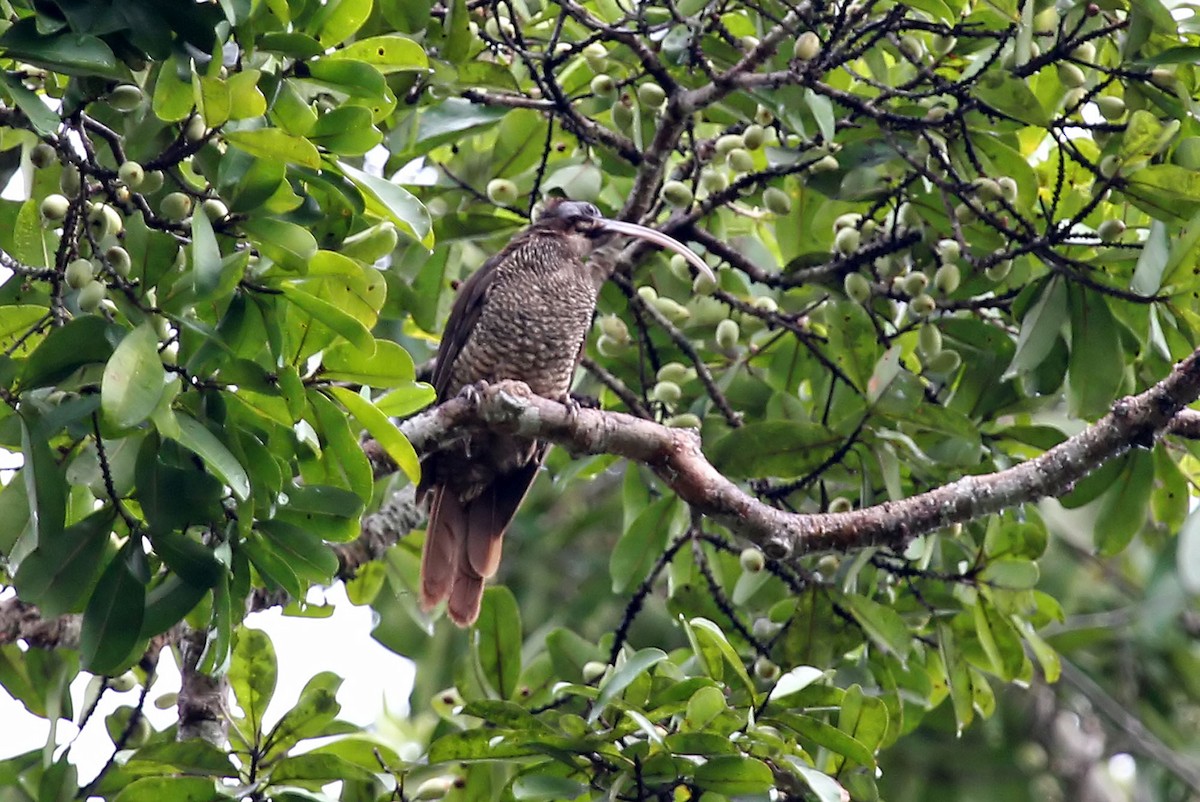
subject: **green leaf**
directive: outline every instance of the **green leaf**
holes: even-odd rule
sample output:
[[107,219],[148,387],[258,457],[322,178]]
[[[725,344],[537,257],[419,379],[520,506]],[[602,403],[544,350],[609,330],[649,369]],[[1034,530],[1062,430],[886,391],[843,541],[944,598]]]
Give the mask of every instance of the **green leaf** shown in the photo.
[[114,513],[111,509],[102,509],[64,530],[59,537],[40,537],[38,547],[21,561],[13,581],[22,600],[38,605],[43,616],[50,618],[76,611],[85,594],[91,587],[104,563],[103,556],[108,545]]
[[314,583],[327,583],[331,581],[338,567],[338,559],[318,536],[302,528],[280,520],[260,521],[257,526],[272,546],[277,555],[284,559],[299,578]]
[[0,47],[6,58],[17,59],[68,75],[89,76],[99,75],[116,79],[126,78],[127,72],[117,60],[109,46],[96,36],[63,32],[49,35],[42,35],[39,30],[39,23],[33,15],[16,22],[0,36]]
[[219,289],[232,283],[225,275],[228,268],[236,268],[236,274],[233,278],[233,282],[240,278],[241,270],[245,265],[245,259],[222,259],[211,223],[205,213],[201,212],[192,216],[192,242],[190,246],[193,286],[197,301],[206,300],[218,294]]
[[1094,536],[1098,552],[1101,556],[1110,557],[1122,551],[1146,523],[1151,493],[1154,483],[1154,467],[1151,452],[1144,450],[1134,450],[1124,462],[1121,472],[1116,476],[1102,497],[1094,524]]
[[404,418],[422,409],[436,400],[436,393],[431,385],[420,382],[415,382],[407,386],[399,387],[375,400],[375,405],[381,412],[392,417]]
[[1125,194],[1134,205],[1151,216],[1175,222],[1183,222],[1200,213],[1200,172],[1172,164],[1154,164],[1136,171],[1128,176],[1125,187]]
[[289,134],[279,128],[264,128],[260,129],[225,132],[225,137],[231,144],[252,155],[261,158],[281,161],[315,169],[321,168],[321,157],[315,146],[306,139]]
[[981,599],[974,607],[975,631],[981,645],[990,662],[993,673],[1005,681],[1011,681],[1020,675],[1026,659],[1018,634],[1010,622],[992,605]]
[[1043,127],[1048,124],[1050,118],[1027,81],[1017,77],[1004,70],[990,69],[979,79],[978,98],[1003,114],[1031,126]]
[[731,431],[711,449],[710,457],[714,465],[730,479],[801,476],[817,467],[835,450],[843,444],[844,438],[818,424],[780,420],[752,422]]
[[0,94],[6,95],[27,116],[35,131],[44,137],[56,133],[62,122],[58,114],[43,102],[38,95],[29,89],[13,73],[4,72],[0,74]]
[[309,231],[292,223],[260,216],[255,216],[242,222],[241,227],[249,235],[256,248],[264,255],[284,269],[300,273],[307,271],[309,262],[317,252],[317,242]]
[[322,375],[333,381],[361,384],[374,388],[382,388],[408,386],[415,380],[415,367],[411,356],[402,346],[390,340],[377,340],[374,353],[368,354],[345,343],[338,343],[324,352],[322,359]]
[[1065,281],[1055,275],[1044,285],[1038,299],[1028,310],[1023,317],[1014,355],[1004,375],[1010,376],[1033,371],[1047,358],[1059,337],[1068,318],[1068,306]]
[[286,486],[286,501],[276,511],[274,520],[283,522],[299,528],[326,541],[339,542],[348,542],[361,535],[360,518],[364,508],[363,500],[353,492],[339,487],[325,485],[308,484]]
[[138,749],[129,757],[128,763],[135,767],[139,764],[158,766],[181,773],[214,777],[237,777],[237,771],[232,765],[228,756],[224,751],[201,739],[193,739],[179,742],[167,742],[151,744]]
[[358,60],[375,66],[381,73],[388,74],[399,71],[423,71],[428,69],[429,63],[423,47],[414,40],[395,34],[388,34],[359,40],[330,54],[329,58],[346,58]]
[[1093,420],[1104,414],[1117,396],[1124,379],[1125,359],[1119,336],[1118,325],[1103,295],[1072,283],[1067,289],[1070,303],[1071,347],[1068,368],[1069,387],[1068,398],[1071,415]]
[[360,426],[370,433],[413,484],[419,483],[421,470],[420,461],[411,443],[388,417],[369,401],[351,390],[341,387],[330,387],[329,391],[354,417]]
[[198,605],[208,592],[210,588],[194,585],[176,574],[170,573],[152,587],[146,595],[146,602],[141,634],[141,638],[148,639],[161,634],[177,624]]
[[686,510],[674,495],[660,499],[644,509],[626,530],[613,549],[609,564],[613,593],[620,593],[645,579],[654,563],[662,553],[671,537],[678,535],[686,524]]
[[278,674],[278,669],[275,651],[270,638],[264,631],[242,626],[235,636],[231,667],[228,676],[236,701],[248,720],[255,739],[261,733],[263,718],[275,690]]
[[695,646],[699,645],[700,655],[708,666],[714,679],[718,679],[724,674],[723,670],[716,670],[714,665],[717,660],[721,660],[732,669],[740,681],[749,698],[753,699],[755,695],[753,682],[750,677],[741,658],[734,649],[719,626],[708,619],[698,617],[691,619],[688,623],[687,631]]
[[696,784],[703,789],[728,796],[736,796],[765,793],[774,787],[774,776],[769,766],[759,759],[741,756],[717,756],[697,767],[694,775]]
[[587,718],[588,724],[594,724],[600,717],[609,703],[620,695],[628,686],[656,664],[667,659],[666,653],[656,648],[646,648],[633,654],[615,671],[607,679],[601,686],[599,695]]
[[360,28],[370,15],[373,4],[371,0],[331,0],[322,4],[312,16],[304,30],[313,36],[323,50],[339,44],[352,35]]
[[128,333],[120,342],[105,366],[101,387],[101,410],[112,424],[123,429],[134,427],[148,419],[158,405],[165,388],[166,374],[157,350],[158,337],[151,324],[145,323]]
[[432,224],[427,211],[417,198],[398,185],[382,178],[368,174],[342,161],[338,161],[337,165],[344,175],[352,181],[363,192],[369,211],[385,219],[390,219],[402,230],[406,232],[427,248],[433,248]]
[[141,641],[141,630],[145,604],[145,586],[134,570],[134,560],[145,559],[140,553],[139,538],[131,538],[123,549],[111,561],[101,576],[84,611],[80,637],[80,655],[83,667],[96,674],[115,674],[124,670],[138,658],[144,645]]
[[552,802],[575,799],[586,791],[587,787],[584,783],[565,777],[532,773],[517,777],[513,782],[511,788],[512,795],[515,800],[524,800]]
[[887,653],[894,654],[902,660],[906,659],[912,647],[912,637],[904,620],[893,608],[856,594],[848,594],[841,599],[874,644]]
[[355,318],[341,309],[295,285],[286,284],[281,287],[283,295],[298,307],[331,329],[367,355],[373,355],[376,341],[367,328]]
[[501,585],[489,587],[485,590],[480,615],[475,627],[476,634],[475,643],[476,656],[484,678],[503,699],[514,698],[521,671],[521,646],[523,641],[520,612],[515,598],[507,588]]
[[179,443],[199,456],[210,470],[227,485],[240,500],[248,499],[250,492],[250,480],[245,470],[226,445],[201,423],[185,413],[179,412],[177,416],[180,429],[177,439]]
[[166,799],[175,802],[215,802],[226,797],[219,792],[213,779],[200,777],[144,777],[135,780],[119,792],[115,798],[116,802],[161,802]]
[[285,753],[301,740],[319,735],[334,719],[341,708],[336,699],[337,691],[343,680],[331,672],[320,672],[311,678],[301,692],[299,700],[293,708],[287,711],[268,735],[265,742],[269,757]]
[[1038,564],[1030,560],[1009,558],[990,561],[980,575],[981,580],[997,587],[1012,590],[1023,590],[1035,587],[1039,577]]
[[113,347],[108,338],[110,325],[99,316],[87,315],[67,322],[64,326],[53,329],[38,346],[25,364],[20,383],[23,388],[47,386],[60,381],[82,366],[106,362],[113,353]]
[[66,489],[63,472],[54,456],[47,438],[36,419],[31,422],[32,413],[22,408],[20,412],[22,448],[24,466],[21,471],[23,477],[32,522],[37,532],[39,542],[44,540],[48,543],[60,542],[66,520]]
[[828,723],[822,719],[806,715],[787,713],[777,715],[779,721],[804,738],[851,762],[866,767],[875,767],[875,760],[871,750],[864,744],[855,738],[852,733]]

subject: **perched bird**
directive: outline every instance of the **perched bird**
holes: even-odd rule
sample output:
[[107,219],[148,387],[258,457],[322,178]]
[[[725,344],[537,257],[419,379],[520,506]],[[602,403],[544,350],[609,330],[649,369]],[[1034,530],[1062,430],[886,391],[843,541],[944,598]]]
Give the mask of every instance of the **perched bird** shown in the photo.
[[[704,261],[676,240],[645,226],[607,219],[590,203],[551,199],[536,220],[464,282],[453,305],[437,355],[433,381],[439,403],[451,398],[478,381],[522,380],[538,396],[565,401],[590,327],[599,291],[609,272],[587,258],[593,249],[617,234],[641,238],[684,255],[701,273],[714,275]],[[430,518],[422,557],[420,601],[426,611],[448,599],[448,615],[458,626],[470,626],[479,614],[484,582],[498,570],[503,535],[541,466],[549,444],[509,434],[482,433],[424,458],[418,499],[429,498]]]

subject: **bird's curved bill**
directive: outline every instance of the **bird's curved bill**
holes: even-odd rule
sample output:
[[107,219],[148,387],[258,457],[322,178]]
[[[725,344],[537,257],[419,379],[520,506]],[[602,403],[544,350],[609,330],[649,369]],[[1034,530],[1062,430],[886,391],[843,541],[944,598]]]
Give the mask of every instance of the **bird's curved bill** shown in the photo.
[[716,279],[715,275],[709,266],[698,255],[683,244],[673,238],[658,231],[638,224],[622,221],[604,220],[602,226],[603,230],[642,239],[674,252],[680,254],[700,272],[715,283]]

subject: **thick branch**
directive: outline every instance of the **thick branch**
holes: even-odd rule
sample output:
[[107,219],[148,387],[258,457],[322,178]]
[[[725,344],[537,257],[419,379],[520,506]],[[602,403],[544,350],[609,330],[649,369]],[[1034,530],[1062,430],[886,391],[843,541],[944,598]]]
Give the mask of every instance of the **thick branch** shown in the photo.
[[469,430],[485,428],[549,440],[581,454],[611,453],[648,465],[684,502],[765,549],[771,556],[790,558],[825,550],[847,551],[873,545],[901,548],[912,538],[952,524],[976,519],[1020,504],[1062,494],[1090,472],[1136,445],[1149,445],[1170,427],[1177,413],[1200,396],[1200,355],[1198,351],[1179,363],[1167,378],[1140,395],[1121,399],[1104,418],[1077,435],[1032,460],[1001,472],[964,478],[923,494],[846,513],[790,514],[759,502],[717,471],[703,455],[698,434],[691,430],[675,429],[620,413],[583,409],[574,411],[556,402],[530,395],[523,383],[505,382],[483,388],[476,403],[458,397],[406,422],[402,427],[419,451],[434,450]]

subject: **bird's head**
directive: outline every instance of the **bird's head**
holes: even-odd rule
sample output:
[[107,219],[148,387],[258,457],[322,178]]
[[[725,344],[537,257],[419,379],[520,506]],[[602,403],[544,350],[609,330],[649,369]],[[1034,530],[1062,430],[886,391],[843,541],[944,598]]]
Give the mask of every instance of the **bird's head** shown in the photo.
[[642,239],[684,256],[697,270],[715,281],[715,276],[710,268],[699,256],[677,240],[654,229],[633,223],[606,219],[594,204],[557,198],[550,198],[535,222],[535,226],[550,231],[585,238],[592,248],[616,234]]

